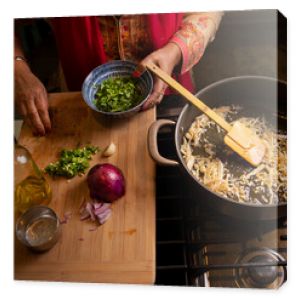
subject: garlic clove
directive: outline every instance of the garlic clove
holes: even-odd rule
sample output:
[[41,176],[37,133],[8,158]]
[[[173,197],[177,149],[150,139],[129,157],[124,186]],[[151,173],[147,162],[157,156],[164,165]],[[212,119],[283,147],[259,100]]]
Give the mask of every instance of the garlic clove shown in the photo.
[[103,153],[102,155],[106,157],[112,156],[116,151],[116,145],[114,143],[110,143],[106,148]]

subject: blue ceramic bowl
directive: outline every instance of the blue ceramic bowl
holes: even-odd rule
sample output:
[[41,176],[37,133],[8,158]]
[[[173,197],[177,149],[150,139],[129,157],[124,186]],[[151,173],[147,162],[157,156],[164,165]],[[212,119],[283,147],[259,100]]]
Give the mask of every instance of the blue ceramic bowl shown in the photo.
[[91,71],[84,81],[82,88],[82,93],[84,100],[89,107],[93,110],[101,114],[114,117],[127,117],[131,116],[137,112],[141,110],[142,105],[146,102],[153,88],[153,80],[152,76],[149,71],[145,71],[142,76],[137,79],[137,86],[140,90],[143,96],[141,102],[136,106],[126,111],[116,112],[108,112],[102,111],[97,108],[94,103],[95,94],[99,85],[105,80],[111,77],[126,77],[131,75],[137,66],[137,64],[130,61],[117,60],[115,61],[111,61],[97,67]]

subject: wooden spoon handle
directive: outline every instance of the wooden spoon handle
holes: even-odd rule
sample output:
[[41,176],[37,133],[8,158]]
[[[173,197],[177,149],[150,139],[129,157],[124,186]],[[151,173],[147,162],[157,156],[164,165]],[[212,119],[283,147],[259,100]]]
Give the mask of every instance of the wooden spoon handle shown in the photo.
[[229,132],[231,129],[231,125],[228,123],[221,117],[217,114],[204,103],[196,97],[170,76],[159,68],[159,67],[154,64],[150,62],[145,65],[147,69],[148,69],[161,79],[181,95],[204,113],[211,119],[214,121],[226,131]]

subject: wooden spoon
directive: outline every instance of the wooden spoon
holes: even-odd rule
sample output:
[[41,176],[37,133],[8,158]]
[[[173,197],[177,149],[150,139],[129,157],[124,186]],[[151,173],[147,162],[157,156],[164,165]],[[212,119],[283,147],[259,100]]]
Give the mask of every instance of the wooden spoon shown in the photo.
[[145,69],[145,67],[161,79],[181,95],[204,113],[227,132],[227,133],[224,139],[225,144],[227,145],[234,151],[252,165],[256,167],[260,164],[265,154],[266,149],[265,145],[261,139],[247,127],[237,121],[233,125],[229,124],[226,120],[217,114],[210,108],[186,89],[170,76],[153,63],[148,63],[144,66],[139,66],[132,75],[136,77],[140,76]]

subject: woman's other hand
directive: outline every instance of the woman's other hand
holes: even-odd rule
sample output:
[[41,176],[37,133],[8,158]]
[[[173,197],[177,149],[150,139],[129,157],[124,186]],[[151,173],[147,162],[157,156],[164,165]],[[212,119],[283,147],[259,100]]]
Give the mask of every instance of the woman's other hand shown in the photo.
[[38,135],[44,135],[51,131],[51,122],[49,117],[48,106],[48,98],[46,90],[44,86],[41,82],[31,71],[26,62],[22,61],[15,61],[15,71],[14,75],[15,85],[15,103],[18,111],[23,117],[26,123],[31,127],[33,134]]
[[[181,51],[179,47],[174,43],[168,43],[163,47],[155,51],[150,54],[144,59],[141,62],[142,65],[145,65],[150,62],[155,64],[169,75],[171,75],[175,66],[181,61]],[[160,103],[164,95],[164,93],[168,85],[156,76],[154,80],[153,90],[151,94],[148,99],[143,106],[143,110],[148,109]]]

